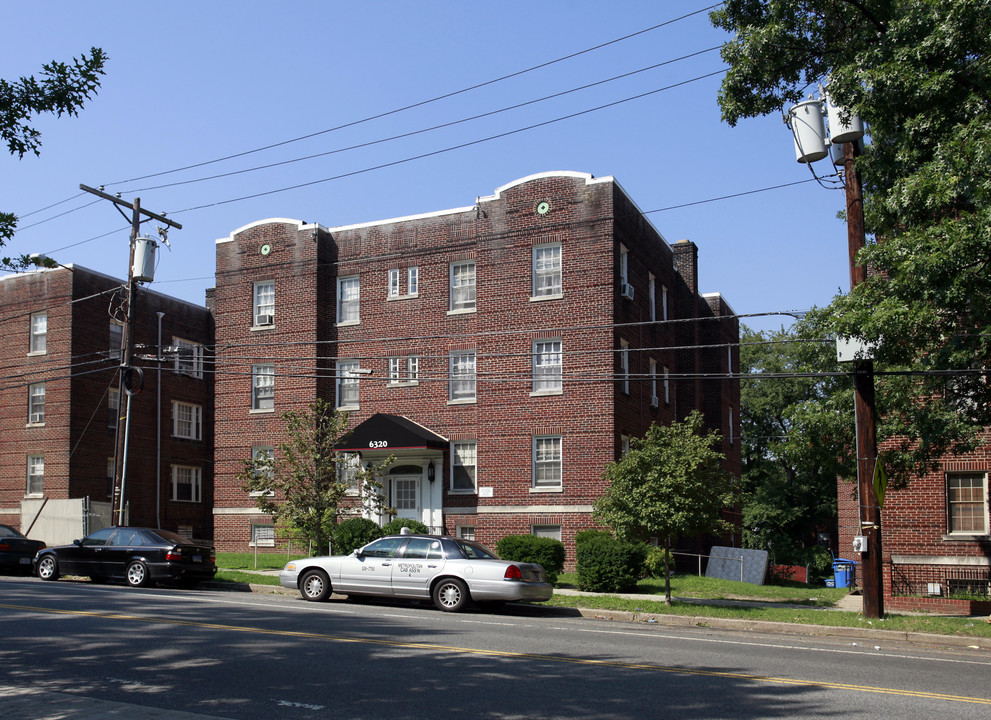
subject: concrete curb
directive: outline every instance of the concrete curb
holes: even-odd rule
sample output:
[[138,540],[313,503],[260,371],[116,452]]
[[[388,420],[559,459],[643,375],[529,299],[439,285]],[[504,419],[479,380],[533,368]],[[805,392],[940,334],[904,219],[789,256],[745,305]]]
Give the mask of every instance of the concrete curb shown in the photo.
[[[926,645],[933,645],[977,649],[991,649],[991,639],[967,636],[954,636],[863,628],[798,624],[727,618],[719,618],[697,615],[688,616],[582,608],[559,608],[555,605],[555,609],[576,611],[582,618],[597,621],[649,624],[670,627],[690,627],[811,636],[848,638],[852,640],[868,640],[875,644],[884,640]],[[199,584],[199,588],[223,591],[298,596],[298,591],[273,585],[207,582]],[[346,596],[333,595],[339,599]]]

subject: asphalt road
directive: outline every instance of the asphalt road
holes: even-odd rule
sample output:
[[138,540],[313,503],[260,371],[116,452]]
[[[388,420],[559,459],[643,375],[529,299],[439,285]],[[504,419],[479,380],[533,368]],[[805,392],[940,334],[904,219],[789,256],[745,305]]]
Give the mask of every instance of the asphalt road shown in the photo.
[[891,641],[879,645],[842,638],[810,637],[696,627],[670,627],[590,620],[565,609],[519,607],[497,614],[444,614],[425,604],[331,602],[313,605],[293,596],[129,588],[68,581],[47,584],[33,578],[0,577],[0,719],[15,720],[114,718],[190,719],[195,718],[513,718],[796,718],[876,717],[985,719],[991,711],[991,658],[986,650],[929,647]]

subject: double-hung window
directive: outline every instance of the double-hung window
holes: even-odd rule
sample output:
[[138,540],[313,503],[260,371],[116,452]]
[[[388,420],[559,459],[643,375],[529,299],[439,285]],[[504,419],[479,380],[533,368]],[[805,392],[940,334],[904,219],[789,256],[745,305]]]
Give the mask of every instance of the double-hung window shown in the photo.
[[388,279],[388,298],[394,298],[409,297],[418,295],[418,267],[408,267],[405,275],[406,283],[406,291],[404,294],[402,289],[403,274],[402,270],[398,268],[390,269]]
[[474,349],[469,351],[455,351],[450,354],[450,401],[474,401],[476,396],[476,357]]
[[532,295],[536,298],[560,297],[563,293],[561,247],[560,243],[534,246],[533,251],[533,280]]
[[475,260],[455,262],[450,265],[450,311],[468,311],[476,309],[476,283]]
[[173,401],[173,437],[195,440],[202,440],[202,406],[195,404],[178,401]]
[[656,408],[659,404],[657,376],[657,361],[651,357],[649,364],[650,383],[651,391],[651,406]]
[[989,533],[988,522],[989,512],[987,475],[983,473],[955,473],[947,475],[948,524],[950,533],[956,533],[972,535],[985,535]]
[[108,391],[108,428],[114,429],[117,428],[120,414],[120,392],[118,388],[110,388]]
[[122,356],[123,332],[123,325],[115,321],[111,320],[109,324],[109,358],[113,360],[120,360]]
[[202,499],[202,470],[198,467],[178,465],[172,465],[172,475],[171,500],[179,502],[190,502],[199,503]]
[[418,356],[394,356],[389,358],[388,383],[392,385],[411,384],[417,383],[419,379],[419,360]]
[[649,317],[652,322],[657,320],[656,305],[656,278],[653,273],[649,273],[648,280],[649,308]]
[[44,456],[40,455],[36,455],[27,457],[27,482],[26,493],[31,496],[42,495],[44,490]]
[[621,380],[622,393],[630,394],[630,347],[628,342],[624,340],[620,340],[619,360],[620,364]]
[[560,393],[562,389],[562,341],[558,339],[542,339],[533,341],[533,394],[545,394]]
[[252,366],[252,410],[274,410],[274,392],[275,366],[271,364],[261,364]]
[[360,281],[358,275],[338,278],[338,323],[345,324],[355,324],[360,322]]
[[361,457],[358,453],[342,453],[339,461],[336,465],[338,482],[345,487],[346,494],[351,495],[356,495],[360,494],[361,488],[361,474],[362,470]]
[[337,408],[357,408],[359,404],[359,376],[356,372],[359,368],[359,361],[338,361],[337,366]]
[[179,374],[184,374],[192,377],[201,379],[203,376],[203,355],[204,349],[202,345],[194,343],[178,338],[173,338],[173,343],[177,349],[175,364],[175,372]]
[[533,487],[538,489],[543,488],[560,488],[562,484],[562,436],[538,436],[533,438]]
[[477,446],[476,441],[458,441],[451,444],[452,467],[451,488],[452,492],[476,492]]
[[47,312],[39,312],[31,315],[30,320],[30,331],[29,354],[45,354],[47,351]]
[[275,284],[274,280],[270,280],[254,283],[253,322],[255,327],[270,326],[274,324],[275,292]]
[[669,368],[665,367],[663,369],[663,381],[664,401],[665,405],[670,404],[670,373]]
[[[271,480],[274,474],[274,446],[270,445],[257,445],[252,447],[251,456],[254,463],[253,472],[254,478],[261,479]],[[249,493],[253,497],[272,494],[272,490],[260,490]]]
[[44,382],[33,384],[29,386],[29,397],[28,420],[28,424],[45,424],[46,386]]

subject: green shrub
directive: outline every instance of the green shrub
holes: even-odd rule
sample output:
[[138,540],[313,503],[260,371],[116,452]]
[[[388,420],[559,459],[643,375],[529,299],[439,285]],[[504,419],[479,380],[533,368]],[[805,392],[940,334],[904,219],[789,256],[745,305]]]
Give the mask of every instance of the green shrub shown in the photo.
[[652,546],[648,548],[645,563],[645,574],[650,577],[663,579],[666,575],[666,570],[674,568],[674,562],[670,553],[664,548],[656,546]]
[[355,517],[343,521],[335,527],[333,538],[333,554],[338,555],[348,555],[355,549],[383,536],[382,528],[372,521],[365,518]]
[[629,543],[617,539],[607,532],[597,531],[585,531],[576,536],[576,563],[577,583],[580,590],[595,592],[617,592],[634,589],[643,572],[647,555],[647,546],[642,543]]
[[383,525],[381,529],[383,535],[395,535],[400,534],[403,527],[409,528],[411,533],[425,534],[429,534],[431,529],[422,522],[412,519],[397,518]]
[[533,563],[541,565],[545,571],[549,582],[556,583],[558,574],[563,570],[565,559],[565,549],[562,542],[551,538],[538,537],[533,535],[510,535],[502,538],[496,545],[496,551],[500,558],[511,561]]
[[825,579],[833,575],[833,571],[832,566],[833,558],[830,552],[826,548],[819,546],[804,550],[804,563],[808,569],[808,576],[807,580],[808,584],[816,584],[821,585]]

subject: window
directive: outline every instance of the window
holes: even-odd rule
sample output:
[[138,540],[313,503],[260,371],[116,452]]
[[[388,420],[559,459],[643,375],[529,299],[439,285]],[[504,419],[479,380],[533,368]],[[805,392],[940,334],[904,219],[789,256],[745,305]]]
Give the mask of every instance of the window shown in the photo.
[[31,315],[30,320],[30,332],[29,353],[34,354],[45,354],[47,351],[47,312],[39,312]]
[[173,338],[173,345],[178,348],[175,363],[175,372],[197,378],[203,378],[203,355],[204,349],[202,345],[194,343],[178,338]]
[[417,384],[419,377],[418,371],[419,359],[417,356],[395,356],[389,358],[388,383],[392,385],[409,384]]
[[735,415],[734,410],[732,407],[728,409],[728,441],[731,446],[735,444],[735,435],[734,431],[735,427]]
[[663,371],[664,403],[669,405],[670,401],[670,387],[669,370],[666,366]]
[[30,496],[42,495],[44,488],[44,457],[39,455],[37,456],[28,456],[27,461],[27,483],[26,494]]
[[560,525],[531,525],[531,534],[538,537],[548,538],[560,541],[562,538]]
[[261,364],[252,366],[252,410],[274,410],[274,389],[275,367],[271,364]]
[[359,407],[359,378],[356,372],[359,367],[359,361],[339,361],[337,365],[336,383],[337,387],[337,407]]
[[345,486],[347,495],[359,495],[361,483],[360,474],[362,470],[361,463],[361,456],[357,453],[343,453],[341,456],[341,461],[337,463],[336,469],[339,483]]
[[44,382],[29,385],[29,393],[28,424],[45,424],[45,409],[46,387]]
[[111,499],[113,498],[114,490],[115,458],[112,456],[107,459],[106,476],[106,497]]
[[650,321],[656,321],[656,278],[653,273],[649,273],[648,283],[649,301],[649,315]]
[[338,323],[356,324],[360,322],[360,279],[356,276],[338,278]]
[[558,436],[540,436],[533,439],[533,484],[535,488],[560,488],[562,484],[562,438]]
[[109,328],[109,358],[115,360],[120,360],[122,357],[123,331],[123,325],[115,321],[110,321]]
[[409,297],[418,295],[418,267],[409,267],[406,273],[406,294],[403,293],[401,284],[403,277],[402,269],[397,268],[389,270],[388,285],[388,298],[394,298]]
[[621,383],[622,393],[630,394],[630,354],[629,343],[624,340],[620,340],[619,358],[622,384]]
[[669,319],[669,297],[668,288],[662,284],[661,291],[661,319],[665,321]]
[[250,547],[275,547],[275,526],[269,523],[263,524],[252,524],[251,529],[251,540],[249,544]]
[[254,283],[254,303],[253,320],[254,326],[270,326],[274,324],[275,291],[275,284],[273,280]]
[[450,356],[450,401],[474,401],[476,396],[476,362],[475,351],[453,351]]
[[543,393],[549,394],[562,392],[562,341],[557,339],[549,340],[542,339],[533,341],[533,390],[534,394]]
[[459,525],[457,528],[457,537],[466,540],[475,541],[476,526],[469,526]]
[[172,477],[171,500],[182,502],[201,502],[202,494],[202,481],[201,468],[197,467],[177,465],[172,465]]
[[629,251],[625,246],[620,245],[619,266],[619,289],[622,296],[629,299],[633,299],[633,289],[629,281],[628,267]]
[[451,490],[455,492],[475,492],[476,488],[477,453],[477,443],[473,441],[458,441],[451,444],[452,469]]
[[623,434],[625,435],[621,435],[621,457],[628,455],[631,449],[631,440],[630,436]]
[[948,517],[950,533],[980,534],[984,535],[988,534],[987,475],[982,473],[972,473],[970,474],[951,474],[947,476],[948,496]]
[[114,429],[117,428],[120,412],[120,391],[116,388],[110,388],[108,392],[108,428]]
[[178,401],[173,401],[173,437],[197,440],[202,440],[202,406]]
[[450,264],[450,311],[467,311],[476,309],[476,288],[475,261],[465,261]]
[[542,245],[533,247],[533,284],[532,293],[534,297],[559,297],[563,294],[562,280],[561,245],[556,243],[551,245]]
[[649,361],[649,367],[651,394],[651,406],[655,407],[659,406],[657,375],[657,361],[652,358]]

